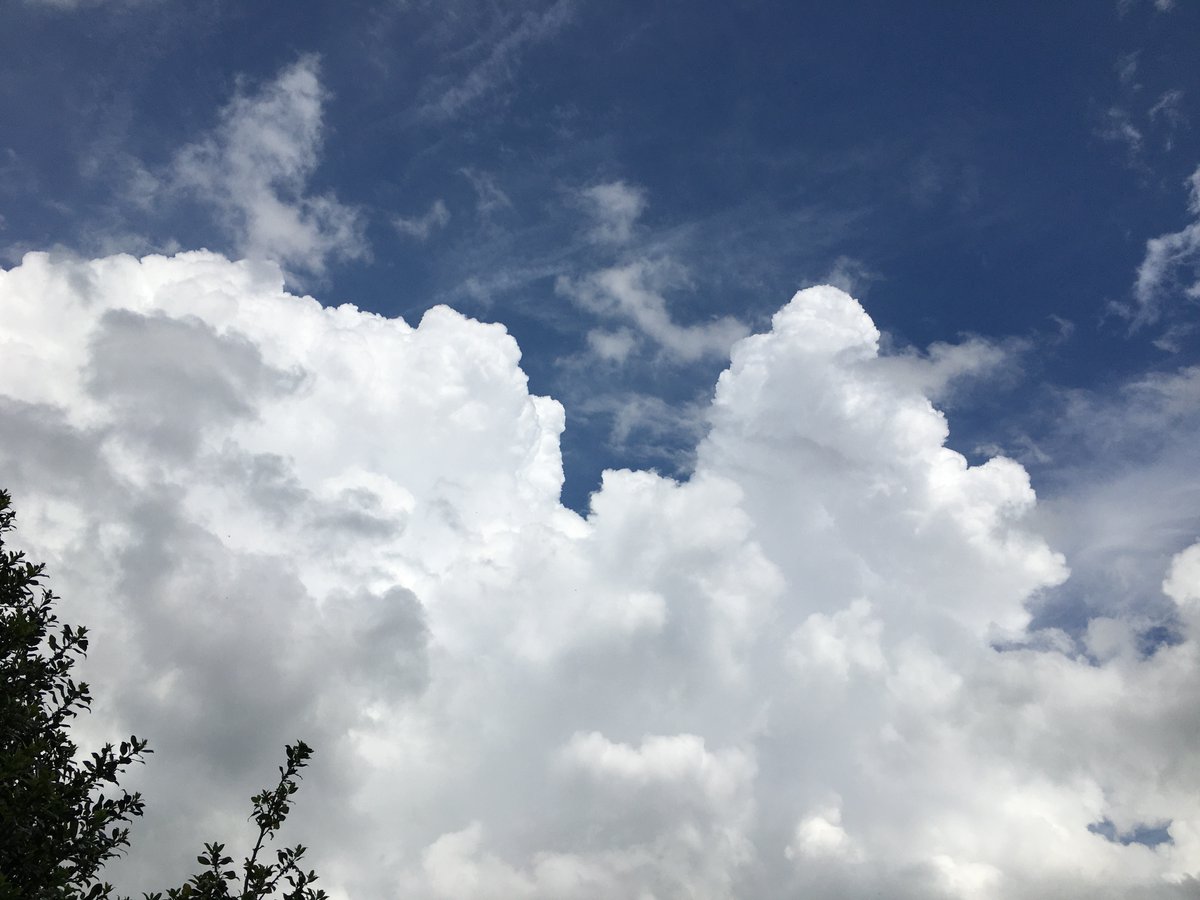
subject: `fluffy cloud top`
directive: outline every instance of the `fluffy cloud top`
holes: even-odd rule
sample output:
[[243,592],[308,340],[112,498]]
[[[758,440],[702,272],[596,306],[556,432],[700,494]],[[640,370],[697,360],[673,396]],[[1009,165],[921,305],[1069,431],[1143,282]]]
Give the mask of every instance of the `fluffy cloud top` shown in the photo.
[[[86,666],[101,700],[80,739],[131,731],[151,736],[157,753],[139,777],[150,807],[129,859],[112,874],[131,890],[179,881],[202,841],[245,833],[244,799],[270,771],[283,742],[301,735],[318,750],[293,825],[335,896],[483,898],[716,898],[789,896],[999,898],[1184,897],[1195,893],[1200,862],[1199,544],[1176,558],[1163,585],[1183,624],[1182,640],[1144,658],[1123,619],[1094,619],[1083,647],[1024,633],[1029,600],[1067,577],[1064,563],[1029,526],[1036,499],[1022,467],[1001,457],[974,467],[946,446],[947,422],[921,390],[936,380],[880,355],[877,329],[856,301],[832,286],[803,290],[775,316],[770,331],[738,340],[715,394],[692,478],[681,483],[650,472],[608,471],[585,519],[560,506],[562,407],[529,392],[516,344],[504,330],[436,307],[417,326],[285,293],[277,268],[195,252],[178,256],[66,261],[35,254],[0,276],[0,468],[19,505],[20,536],[65,597],[64,619],[94,626],[94,652]],[[1146,828],[1163,828],[1170,839],[1151,848],[1130,838]]]

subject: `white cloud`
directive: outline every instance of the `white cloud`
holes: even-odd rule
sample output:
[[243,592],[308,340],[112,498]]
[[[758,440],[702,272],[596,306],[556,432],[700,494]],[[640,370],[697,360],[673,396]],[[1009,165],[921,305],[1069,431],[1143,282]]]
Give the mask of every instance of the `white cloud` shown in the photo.
[[1170,574],[1164,582],[1163,591],[1181,605],[1200,600],[1200,543],[1183,550],[1173,558]]
[[957,343],[934,342],[923,353],[910,349],[889,355],[880,364],[890,369],[889,376],[893,381],[920,392],[936,402],[946,403],[959,390],[983,379],[993,384],[1003,379],[1014,367],[1029,348],[1028,342],[1015,339],[999,342],[968,335]]
[[603,360],[616,363],[623,363],[635,348],[638,340],[628,328],[619,328],[614,330],[596,329],[590,330],[587,335],[587,340],[590,351],[597,357]]
[[1174,295],[1181,295],[1191,300],[1200,300],[1200,166],[1187,181],[1189,196],[1188,209],[1197,219],[1178,231],[1147,240],[1145,256],[1138,269],[1134,287],[1135,307],[1122,309],[1137,326],[1156,324],[1163,318]]
[[1181,109],[1184,93],[1181,89],[1171,89],[1164,92],[1156,103],[1149,109],[1148,116],[1152,123],[1162,123],[1166,132],[1163,141],[1164,149],[1170,151],[1174,146],[1175,133],[1186,124],[1187,118]]
[[[1021,634],[1028,601],[1067,576],[1063,562],[1031,527],[1036,501],[1024,470],[1003,458],[974,467],[944,445],[948,424],[912,379],[897,378],[863,309],[831,286],[801,291],[763,332],[735,343],[687,483],[640,471],[607,472],[586,519],[560,507],[562,407],[529,393],[516,344],[505,331],[436,307],[417,326],[284,293],[278,268],[196,253],[69,262],[35,254],[0,276],[0,468],[18,503],[20,541],[48,566],[67,620],[94,628],[86,675],[98,691],[96,714],[79,727],[83,743],[135,730],[159,751],[134,775],[150,809],[112,878],[132,891],[180,880],[203,841],[246,835],[245,797],[269,777],[283,742],[303,735],[318,751],[289,825],[334,896],[494,898],[762,897],[1059,898],[1185,897],[1200,870],[1200,646],[1196,635],[1197,547],[1166,569],[1166,601],[1179,606],[1183,640],[1146,657],[1131,651],[1134,622],[1115,615],[1092,628],[1096,660],[1053,649],[994,650],[993,640]],[[1171,840],[1152,849],[1098,834],[1103,822],[1115,836],[1164,822]]]
[[406,218],[397,216],[393,220],[393,224],[399,233],[424,242],[434,231],[446,226],[450,220],[450,213],[443,200],[437,199],[423,216]]
[[310,54],[280,72],[275,79],[249,94],[239,92],[220,114],[220,122],[211,134],[177,152],[168,180],[171,187],[213,206],[240,255],[280,262],[286,269],[321,274],[330,260],[361,258],[368,252],[361,212],[339,201],[333,193],[311,194],[307,184],[317,167],[323,138],[322,106],[326,95],[319,81],[319,62]]
[[593,220],[593,226],[589,233],[589,239],[599,244],[624,244],[631,239],[634,225],[647,206],[644,191],[619,180],[593,185],[580,191],[580,197]]
[[785,856],[802,865],[810,860],[830,858],[847,861],[858,861],[861,857],[858,849],[841,826],[840,798],[835,798],[833,802],[819,807],[797,824],[792,843],[785,849]]
[[682,361],[691,361],[707,356],[724,356],[734,342],[745,335],[747,330],[743,324],[728,316],[698,324],[680,325],[672,318],[662,291],[681,283],[682,270],[668,260],[640,260],[598,271],[576,281],[563,277],[558,278],[556,289],[590,311],[598,314],[627,320],[658,345],[665,354]]

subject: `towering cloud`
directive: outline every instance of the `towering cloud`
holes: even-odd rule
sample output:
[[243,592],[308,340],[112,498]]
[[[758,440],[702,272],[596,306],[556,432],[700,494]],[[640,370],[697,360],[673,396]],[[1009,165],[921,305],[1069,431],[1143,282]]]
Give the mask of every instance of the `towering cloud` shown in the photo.
[[[1022,467],[1001,457],[975,467],[946,447],[947,421],[919,388],[937,380],[880,355],[876,327],[855,300],[831,286],[802,291],[776,315],[769,332],[740,339],[718,384],[692,478],[681,483],[650,472],[608,471],[585,519],[560,505],[562,406],[531,394],[506,330],[436,307],[417,326],[285,293],[277,268],[194,252],[177,256],[67,261],[34,254],[0,277],[0,471],[17,498],[22,538],[67,600],[64,615],[97,631],[88,672],[100,699],[82,740],[134,730],[158,750],[141,776],[150,811],[117,878],[132,890],[179,880],[203,840],[245,832],[244,803],[287,739],[303,736],[319,753],[295,813],[295,830],[336,895],[363,897],[546,898],[866,896],[986,898],[1188,896],[1200,865],[1200,673],[1196,630],[1200,544],[1176,557],[1163,588],[1180,621],[1181,639],[1144,655],[1133,621],[1093,619],[1081,647],[1056,632],[1028,633],[1026,603],[1068,576],[1064,562],[1029,525],[1036,499]],[[703,350],[712,336],[670,327],[658,337]]]

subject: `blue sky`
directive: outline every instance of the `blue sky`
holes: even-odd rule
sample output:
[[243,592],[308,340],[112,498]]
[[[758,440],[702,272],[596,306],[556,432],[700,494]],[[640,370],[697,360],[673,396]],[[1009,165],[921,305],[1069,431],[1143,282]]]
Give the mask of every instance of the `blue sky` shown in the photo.
[[[518,338],[534,388],[568,404],[566,500],[581,510],[605,465],[687,466],[671,456],[695,437],[638,435],[612,441],[612,416],[597,399],[637,392],[675,404],[706,398],[721,359],[670,363],[648,351],[607,369],[572,367],[596,319],[566,301],[554,283],[631,259],[667,260],[676,270],[666,294],[672,316],[684,324],[732,314],[755,329],[795,290],[844,269],[877,322],[902,347],[957,340],[963,333],[1033,341],[1019,378],[988,394],[986,416],[959,415],[955,439],[961,447],[1012,440],[1005,427],[1027,427],[1021,400],[1040,385],[1100,388],[1140,370],[1190,362],[1194,340],[1167,354],[1153,345],[1164,324],[1134,329],[1110,307],[1132,302],[1133,280],[1148,238],[1181,228],[1188,216],[1183,184],[1196,164],[1197,10],[1187,3],[1163,10],[1149,2],[984,8],[938,4],[485,4],[213,4],[183,9],[175,3],[12,4],[3,14],[3,241],[10,262],[27,248],[115,249],[127,237],[149,249],[173,245],[235,251],[236,239],[204,203],[174,196],[147,208],[131,201],[138,172],[166,167],[178,150],[209,130],[236,90],[251,91],[302,57],[314,59],[325,95],[320,152],[305,189],[335,196],[363,214],[363,253],[314,273],[297,266],[294,282],[322,298],[413,319],[439,301],[505,326]],[[619,181],[639,192],[646,206],[625,246],[589,243],[580,190]],[[421,218],[439,200],[450,217],[422,239],[396,231],[394,217]]]
[[[120,650],[96,664],[125,692],[105,709],[133,729],[185,734],[219,698],[233,711],[209,747],[173,747],[193,769],[234,764],[218,736],[263,762],[255,739],[303,721],[360,772],[313,801],[336,820],[338,789],[377,816],[388,797],[408,819],[376,836],[380,882],[355,874],[353,851],[367,839],[347,820],[326,861],[336,886],[373,897],[398,884],[428,896],[567,897],[565,870],[581,896],[783,896],[802,890],[922,897],[1170,896],[1200,873],[1200,813],[1178,773],[1189,768],[1200,589],[1200,358],[1200,5],[1186,0],[1094,0],[1048,4],[399,0],[375,3],[19,0],[0,7],[0,304],[10,304],[0,370],[0,458],[31,543],[71,587],[98,576],[126,605],[80,608]],[[239,681],[221,647],[261,645],[269,617],[231,635],[209,583],[295,619],[296,644],[325,649],[347,674],[318,689],[316,672],[266,650],[244,678],[284,685],[278,704]],[[910,787],[882,797],[843,751],[858,747]],[[150,783],[167,794],[193,779],[214,797],[238,797],[240,780],[167,772]],[[528,812],[520,791],[592,807],[597,815]],[[160,820],[155,853],[192,836],[183,814]],[[404,798],[379,787],[394,770],[427,786]],[[135,861],[132,872],[172,878],[170,863]],[[811,773],[789,774],[797,746],[811,748]],[[171,646],[175,675],[149,681]],[[688,827],[706,850],[703,867],[689,856]],[[81,498],[108,497],[112,523]],[[412,749],[437,746],[460,770]],[[465,761],[480,746],[497,771]]]

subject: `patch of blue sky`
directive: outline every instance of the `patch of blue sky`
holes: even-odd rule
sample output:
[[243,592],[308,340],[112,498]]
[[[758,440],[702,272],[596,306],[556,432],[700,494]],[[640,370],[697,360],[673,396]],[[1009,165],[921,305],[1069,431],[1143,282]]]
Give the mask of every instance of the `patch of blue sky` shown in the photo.
[[1170,822],[1153,825],[1138,824],[1127,831],[1119,831],[1111,820],[1105,819],[1088,826],[1088,830],[1105,838],[1110,841],[1124,845],[1139,844],[1152,848],[1165,843],[1171,843],[1172,839],[1169,832]]

